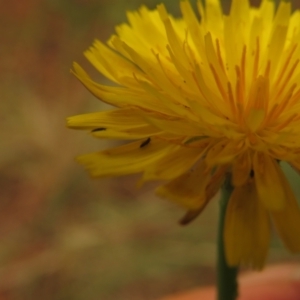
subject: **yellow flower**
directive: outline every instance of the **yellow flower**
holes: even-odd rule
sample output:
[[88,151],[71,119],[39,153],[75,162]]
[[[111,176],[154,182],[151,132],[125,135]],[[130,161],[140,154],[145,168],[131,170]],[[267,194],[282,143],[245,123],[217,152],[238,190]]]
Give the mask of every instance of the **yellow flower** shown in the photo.
[[102,152],[89,154],[78,157],[78,162],[86,166],[93,177],[116,176],[142,172],[141,182],[152,180],[166,180],[165,184],[157,188],[157,194],[183,205],[188,211],[185,222],[197,215],[216,193],[229,172],[234,188],[227,211],[224,237],[227,262],[233,266],[243,263],[259,268],[263,265],[268,249],[270,234],[270,218],[288,249],[294,252],[300,251],[300,212],[294,195],[277,162],[286,161],[300,170],[300,11],[291,12],[291,3],[281,2],[276,13],[273,1],[263,0],[259,8],[250,7],[247,0],[233,0],[230,15],[223,15],[218,0],[207,0],[204,7],[199,0],[197,5],[202,21],[198,20],[188,1],[180,2],[183,18],[176,19],[169,15],[164,6],[160,4],[153,12],[142,6],[138,12],[127,12],[129,24],[121,24],[106,45],[98,41],[84,54],[88,60],[106,77],[115,84],[111,86],[95,83],[78,64],[74,64],[74,73],[87,88],[102,101],[116,107],[111,110],[75,116],[68,119],[68,127],[89,130],[94,137],[136,141]]

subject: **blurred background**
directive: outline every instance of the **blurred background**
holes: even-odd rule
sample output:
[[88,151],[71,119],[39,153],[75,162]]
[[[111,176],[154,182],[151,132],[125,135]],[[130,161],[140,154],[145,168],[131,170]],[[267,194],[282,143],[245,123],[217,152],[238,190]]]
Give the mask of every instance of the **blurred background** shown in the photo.
[[[0,89],[1,93],[0,110],[1,133],[0,164],[0,300],[57,299],[151,300],[169,294],[203,285],[213,284],[215,280],[215,245],[218,209],[218,200],[213,201],[199,218],[188,227],[180,227],[177,222],[184,213],[180,208],[154,196],[153,187],[149,184],[140,189],[136,188],[136,176],[111,179],[91,180],[84,170],[73,161],[76,155],[106,148],[112,145],[105,141],[93,139],[86,132],[74,131],[65,128],[65,118],[71,115],[99,110],[103,106],[69,73],[73,60],[78,62],[100,80],[104,80],[85,61],[82,52],[87,49],[95,38],[105,41],[114,31],[114,26],[126,20],[125,11],[137,9],[143,3],[152,9],[162,0],[9,0],[0,0]],[[268,263],[299,260],[299,256],[290,256],[274,234]],[[179,1],[164,1],[170,11],[179,16]],[[286,167],[297,194],[300,195],[296,175]],[[228,9],[228,1],[224,1],[224,7]],[[300,1],[294,1],[294,8]]]

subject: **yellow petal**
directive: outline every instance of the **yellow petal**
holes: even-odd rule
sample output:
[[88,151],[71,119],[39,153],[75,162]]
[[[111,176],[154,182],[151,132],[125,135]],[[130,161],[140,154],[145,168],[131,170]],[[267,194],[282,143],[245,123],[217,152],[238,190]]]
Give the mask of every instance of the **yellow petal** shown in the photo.
[[236,266],[242,264],[248,265],[258,269],[262,268],[267,255],[270,237],[270,231],[269,218],[267,212],[259,201],[254,182],[250,180],[248,183],[240,187],[235,188],[231,196],[227,209],[226,214],[224,235],[224,239],[227,263],[231,266]]
[[251,160],[250,156],[249,151],[246,151],[238,156],[236,160],[234,162],[232,166],[232,182],[234,186],[240,186],[246,183],[250,175],[251,169]]
[[200,208],[196,209],[189,209],[184,216],[180,221],[180,225],[185,225],[189,223],[195,219],[203,210],[209,202],[217,193],[220,189],[224,181],[225,175],[225,174],[228,170],[228,166],[223,166],[221,167],[216,169],[211,178],[208,184],[207,184],[205,193],[206,195],[206,200],[205,202]]
[[173,134],[187,136],[187,137],[194,136],[200,136],[202,135],[204,130],[200,127],[198,123],[192,122],[192,121],[179,118],[169,118],[147,113],[148,114],[143,114],[148,123],[153,124],[155,127],[160,129],[167,133],[171,133]]
[[[208,30],[213,32],[216,34],[220,34],[223,27],[222,20],[223,13],[222,12],[221,1],[215,0],[207,0],[205,9],[206,15],[206,19]],[[201,0],[197,2],[200,4]]]
[[206,60],[205,59],[205,49],[204,45],[202,29],[199,25],[199,22],[192,7],[190,3],[190,1],[186,0],[180,2],[181,12],[182,10],[183,19],[185,20],[188,30],[188,31],[195,46],[196,53],[198,54],[199,52],[199,58]]
[[[131,26],[132,36],[134,33],[139,40],[135,39],[135,44],[132,46],[136,46],[141,44],[145,45],[145,48],[150,48],[157,43],[163,43],[165,39],[164,30],[162,22],[160,22],[160,18],[158,12],[156,11],[149,10],[146,6],[142,6],[139,10],[139,12],[127,12],[127,17]],[[120,32],[120,37],[127,40],[128,35],[124,35]],[[150,32],[153,34],[149,35],[149,33]]]
[[286,205],[282,210],[278,211],[272,211],[271,214],[274,223],[277,231],[287,248],[292,252],[300,252],[300,209],[294,194],[287,180],[283,174],[281,174],[282,179],[282,184],[285,190],[286,194]]
[[[206,55],[210,66],[213,67],[217,75],[217,77],[220,82],[220,88],[217,84],[216,89],[218,89],[219,87],[220,91],[222,91],[221,87],[224,89],[227,85],[228,80],[224,71],[222,65],[219,61],[218,57],[213,44],[212,35],[209,33],[207,33],[204,38],[205,40]],[[221,97],[226,98],[226,92],[223,90],[223,93],[220,94]]]
[[100,128],[100,130],[96,129],[92,132],[90,133],[95,137],[104,139],[108,139],[129,140],[133,140],[138,139],[147,138],[151,136],[158,135],[160,134],[160,131],[156,130],[152,126],[148,125],[144,125],[139,127],[125,128],[120,130],[112,129],[102,130],[102,128]]
[[182,46],[182,42],[179,37],[176,31],[173,27],[173,26],[164,6],[164,4],[161,4],[157,6],[158,11],[165,26],[166,33],[168,41],[170,48],[174,54],[179,60],[183,65],[186,68],[189,64],[189,60]]
[[[133,62],[141,68],[147,76],[141,77],[139,81],[136,82],[144,88],[149,89],[143,82],[146,77],[148,83],[150,80],[154,87],[159,90],[164,94],[169,96],[172,100],[167,101],[169,105],[173,105],[173,102],[188,106],[188,99],[186,96],[189,92],[189,88],[185,88],[184,94],[182,89],[187,85],[183,82],[177,74],[175,76],[174,71],[176,70],[169,69],[169,62],[164,60],[166,59],[155,52],[151,53],[153,57],[156,61],[153,63],[149,58],[145,59],[142,54],[143,52],[139,53],[133,48],[130,47],[119,39],[118,37],[114,37],[112,41],[113,45],[123,51],[127,53],[127,54]],[[157,67],[153,67],[154,64]],[[185,96],[183,98],[182,94]]]
[[256,186],[258,193],[260,199],[264,205],[268,210],[277,211],[281,210],[285,207],[286,203],[286,194],[285,192],[281,174],[283,174],[277,162],[267,154],[263,153],[259,153],[255,152],[253,159],[253,163],[254,175]]
[[174,178],[185,172],[191,168],[199,159],[203,154],[206,148],[205,143],[203,148],[190,148],[186,147],[178,146],[171,151],[165,156],[158,160],[156,164],[149,166],[145,172],[143,177],[143,181],[160,179],[163,180],[169,180]]
[[244,149],[244,145],[239,142],[241,141],[232,141],[225,139],[221,140],[211,147],[207,153],[205,160],[208,165],[212,165],[225,164],[235,159],[237,155],[243,151]]
[[[105,45],[101,41],[96,40],[91,48],[84,53],[87,58],[95,67],[101,73],[106,77],[115,82],[119,84],[121,80],[122,82],[122,77],[131,77],[132,73],[139,74],[141,73],[140,69],[133,63],[123,57]],[[109,63],[113,61],[119,68],[112,67],[114,66]]]
[[168,152],[175,146],[164,141],[154,138],[135,142],[114,148],[100,152],[83,155],[78,157],[77,161],[85,166],[93,177],[118,176],[143,172],[149,165],[153,164],[164,155],[168,155]]
[[284,1],[280,1],[273,23],[272,34],[270,38],[268,48],[269,52],[268,54],[269,58],[272,63],[271,67],[272,69],[271,76],[274,76],[276,74],[276,70],[281,60],[281,56],[283,52],[285,44],[281,41],[285,41],[288,29],[288,25],[290,17],[291,11],[291,3]]
[[117,109],[92,113],[74,116],[67,119],[67,123],[68,127],[76,129],[92,129],[100,127],[114,127],[118,128],[120,126],[128,126],[128,127],[145,125],[145,122],[138,112],[132,109],[128,109]]
[[152,125],[146,123],[144,119],[138,111],[133,109],[115,109],[117,110],[104,111],[93,113],[74,116],[67,119],[67,126],[71,128],[80,129],[91,130],[91,132],[95,137],[104,138],[129,139],[139,139],[148,137],[154,135],[158,134],[162,131]]
[[211,178],[206,188],[206,196],[208,200],[209,200],[215,196],[220,189],[224,182],[225,176],[225,175],[228,171],[228,165],[223,165],[223,166],[216,168],[216,169]]
[[[120,107],[124,107],[128,106],[135,107],[156,112],[173,116],[177,116],[168,106],[168,104],[164,103],[151,95],[151,93],[147,92],[146,93],[141,90],[135,91],[137,90],[122,87],[108,86],[102,85],[97,83],[93,81],[87,73],[75,62],[73,65],[74,70],[73,73],[91,93],[102,101],[113,106]],[[137,88],[141,88],[138,85]],[[175,104],[172,106],[176,106]]]
[[181,205],[187,209],[196,210],[200,208],[206,204],[206,195],[205,190],[211,176],[209,171],[202,160],[196,168],[183,174],[164,185],[159,187],[156,191],[157,195],[175,202]]
[[251,87],[247,106],[247,110],[249,110],[249,114],[247,117],[246,122],[249,129],[253,132],[257,131],[265,118],[267,107],[269,100],[269,80],[260,76],[255,80],[254,80]]

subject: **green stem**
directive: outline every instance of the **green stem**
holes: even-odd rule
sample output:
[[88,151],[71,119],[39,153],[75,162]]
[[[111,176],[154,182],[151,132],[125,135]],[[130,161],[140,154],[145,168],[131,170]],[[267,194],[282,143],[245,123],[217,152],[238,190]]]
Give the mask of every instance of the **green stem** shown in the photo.
[[224,245],[224,235],[223,237],[225,220],[226,209],[233,189],[230,183],[229,178],[224,185],[222,191],[222,195],[220,201],[219,231],[218,236],[218,251],[217,270],[217,274],[218,300],[232,300],[237,299],[238,291],[237,277],[238,269],[235,267],[229,267],[226,261]]

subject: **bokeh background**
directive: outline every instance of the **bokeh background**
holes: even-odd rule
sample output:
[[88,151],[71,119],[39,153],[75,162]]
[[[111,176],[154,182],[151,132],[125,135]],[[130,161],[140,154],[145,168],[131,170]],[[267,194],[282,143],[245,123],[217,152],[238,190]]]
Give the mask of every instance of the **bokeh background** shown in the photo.
[[[203,285],[213,284],[215,280],[215,245],[218,209],[218,200],[214,200],[200,217],[188,227],[180,227],[177,222],[184,212],[173,204],[155,197],[151,185],[136,189],[136,176],[111,179],[91,180],[81,167],[73,161],[76,155],[110,147],[112,143],[94,139],[84,132],[74,131],[65,128],[65,118],[75,114],[99,110],[103,107],[69,72],[73,61],[77,61],[100,81],[104,81],[84,59],[82,52],[87,49],[95,38],[105,41],[114,31],[114,26],[126,20],[125,10],[135,10],[143,3],[153,9],[161,0],[9,0],[0,0],[0,132],[1,136],[0,165],[0,300],[54,299],[151,300],[169,294]],[[274,234],[268,263],[287,261],[299,261],[299,256],[290,256]],[[166,6],[176,15],[180,15],[178,1],[164,0]],[[287,170],[297,194],[300,195],[297,175]],[[229,1],[223,1],[224,7],[228,10]],[[294,7],[299,6],[299,1],[294,1]]]

